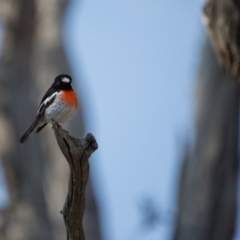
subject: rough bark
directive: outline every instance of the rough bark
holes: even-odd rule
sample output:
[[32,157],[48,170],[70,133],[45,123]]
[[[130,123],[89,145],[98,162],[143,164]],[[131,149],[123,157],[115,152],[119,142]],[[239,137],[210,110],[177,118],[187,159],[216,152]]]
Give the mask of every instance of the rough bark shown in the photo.
[[183,166],[179,194],[178,215],[174,240],[228,240],[232,239],[235,229],[237,198],[238,156],[239,89],[237,84],[226,75],[219,67],[208,41],[204,48],[202,62],[199,75],[198,88],[198,99],[196,129],[196,139],[193,151],[186,155]]
[[240,0],[208,0],[204,8],[204,17],[212,43],[217,55],[219,61],[227,70],[230,75],[237,80],[240,86]]
[[83,227],[83,216],[85,209],[85,191],[88,179],[89,173],[89,164],[88,160],[90,156],[98,147],[97,143],[93,135],[89,134],[84,138],[78,139],[71,136],[62,127],[56,123],[54,123],[53,126],[54,133],[57,140],[59,146],[63,154],[68,162],[70,168],[70,172],[67,197],[62,211],[61,212],[63,215],[67,231],[67,240],[85,240],[84,232]]
[[[49,87],[53,81],[54,77],[60,73],[67,73],[71,75],[63,47],[62,36],[62,23],[64,11],[68,2],[67,0],[0,0],[0,13],[4,29],[4,35],[0,65],[0,144],[1,158],[4,169],[10,200],[8,208],[0,211],[0,239],[17,240],[46,240],[54,239],[58,240],[65,239],[65,228],[59,211],[61,210],[66,193],[68,174],[68,168],[58,148],[52,132],[48,127],[38,134],[33,134],[24,147],[20,146],[19,139],[34,118],[38,105],[44,93]],[[97,236],[95,239],[100,239],[97,211],[92,212],[96,207],[92,192],[88,191],[91,205],[87,204],[86,215],[93,213],[95,222],[86,221],[91,227],[85,227],[92,230],[87,235],[95,231]],[[83,135],[83,120],[80,105],[79,111],[71,125],[71,129],[78,135]],[[77,81],[73,78],[73,84]],[[82,103],[79,95],[79,103]]]

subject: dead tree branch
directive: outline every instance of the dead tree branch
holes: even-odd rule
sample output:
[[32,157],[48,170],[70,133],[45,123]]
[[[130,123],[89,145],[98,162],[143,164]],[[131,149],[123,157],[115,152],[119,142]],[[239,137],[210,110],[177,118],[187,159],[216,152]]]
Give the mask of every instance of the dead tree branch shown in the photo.
[[59,124],[53,122],[53,130],[59,146],[63,154],[67,160],[70,168],[70,172],[67,197],[62,211],[61,212],[63,215],[67,231],[67,240],[85,240],[82,221],[85,208],[85,191],[88,179],[89,173],[89,165],[88,160],[91,155],[98,147],[97,143],[93,135],[89,133],[85,138],[80,138],[80,139],[70,136],[68,132],[62,128]]

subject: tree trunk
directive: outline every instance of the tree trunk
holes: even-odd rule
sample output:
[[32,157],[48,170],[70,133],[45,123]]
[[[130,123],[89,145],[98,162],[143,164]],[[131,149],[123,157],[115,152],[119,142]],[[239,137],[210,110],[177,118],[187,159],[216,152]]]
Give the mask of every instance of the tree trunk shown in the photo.
[[[0,0],[0,12],[4,27],[4,38],[0,63],[0,94],[1,98],[0,105],[0,145],[1,157],[5,173],[10,199],[9,208],[1,210],[0,221],[0,238],[10,240],[35,240],[66,239],[66,233],[62,217],[60,213],[66,197],[69,170],[67,164],[58,147],[52,131],[49,126],[38,134],[33,134],[24,146],[19,145],[19,139],[34,119],[37,108],[43,95],[52,83],[57,74],[70,72],[63,47],[62,38],[62,22],[64,11],[68,2],[67,0]],[[80,105],[79,112],[71,125],[70,132],[74,130],[74,134],[81,136],[83,132],[83,121]],[[95,213],[95,221],[91,222],[92,230],[98,233],[96,239],[100,239],[97,210]],[[93,214],[89,209],[96,208],[92,193],[90,192],[91,203],[95,206],[93,207],[87,204],[86,215]],[[93,233],[86,232],[86,236]],[[77,79],[72,79],[76,83]]]
[[192,152],[186,155],[183,166],[179,194],[178,211],[178,215],[174,240],[228,240],[232,239],[235,229],[237,198],[238,160],[238,148],[239,96],[239,89],[236,83],[231,80],[220,68],[208,41],[204,48],[202,62],[199,74],[198,89],[197,87],[198,99],[196,129],[196,139],[194,148]]

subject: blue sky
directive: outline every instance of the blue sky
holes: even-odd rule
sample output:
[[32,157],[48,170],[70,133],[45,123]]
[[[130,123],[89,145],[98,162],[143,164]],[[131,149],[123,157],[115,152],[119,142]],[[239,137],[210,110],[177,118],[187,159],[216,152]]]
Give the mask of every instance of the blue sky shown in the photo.
[[191,137],[193,117],[192,109],[194,102],[194,87],[204,29],[201,22],[201,12],[202,0],[193,1],[189,0],[172,1],[162,0],[123,0],[119,1],[101,0],[75,1],[71,3],[66,16],[64,37],[68,55],[75,77],[79,82],[79,89],[85,100],[85,108],[87,119],[87,132],[93,132],[99,142],[99,148],[91,160],[92,167],[91,172],[94,177],[94,186],[99,195],[101,210],[101,222],[103,229],[104,239],[111,240],[146,239],[150,240],[169,239],[173,227],[171,223],[163,224],[142,235],[139,207],[141,200],[146,197],[152,199],[158,209],[164,213],[175,211],[176,191],[179,167],[181,163],[181,154],[187,138]]

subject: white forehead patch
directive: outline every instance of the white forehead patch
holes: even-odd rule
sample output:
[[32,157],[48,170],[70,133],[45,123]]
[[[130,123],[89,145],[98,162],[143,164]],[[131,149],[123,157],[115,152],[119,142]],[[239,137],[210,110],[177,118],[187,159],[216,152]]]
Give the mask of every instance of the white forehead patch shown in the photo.
[[70,83],[70,79],[66,77],[65,77],[60,80],[65,83]]

